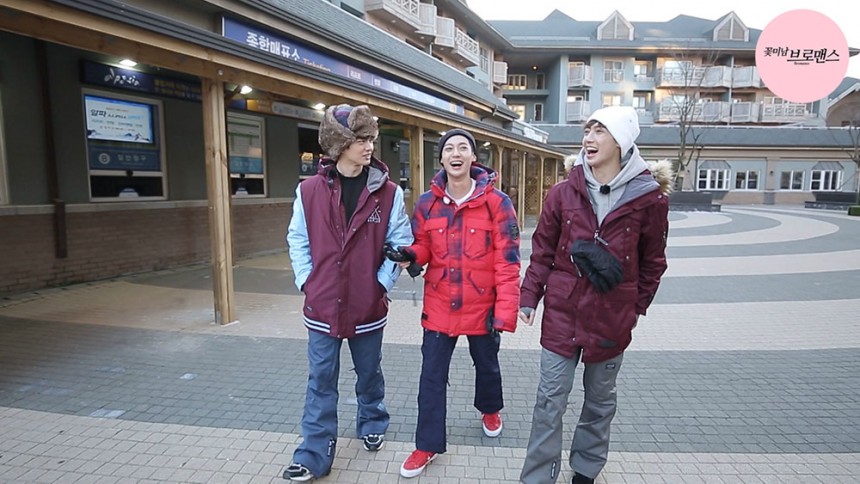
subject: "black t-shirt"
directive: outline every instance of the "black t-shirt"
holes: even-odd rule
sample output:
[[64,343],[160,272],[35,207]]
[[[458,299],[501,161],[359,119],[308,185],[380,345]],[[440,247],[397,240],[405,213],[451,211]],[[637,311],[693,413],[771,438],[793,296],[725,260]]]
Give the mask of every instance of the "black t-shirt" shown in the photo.
[[368,171],[365,167],[358,176],[352,177],[347,177],[338,171],[337,173],[341,183],[342,192],[341,199],[345,209],[347,223],[349,223],[355,210],[362,191],[367,186]]

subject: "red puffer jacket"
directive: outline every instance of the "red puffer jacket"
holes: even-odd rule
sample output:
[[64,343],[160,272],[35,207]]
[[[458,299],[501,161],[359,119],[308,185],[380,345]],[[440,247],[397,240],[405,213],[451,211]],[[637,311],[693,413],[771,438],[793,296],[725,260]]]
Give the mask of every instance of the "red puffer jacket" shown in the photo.
[[[541,333],[541,344],[544,348],[569,358],[575,354],[577,347],[583,347],[582,362],[599,362],[618,356],[629,346],[638,315],[644,315],[654,296],[667,265],[665,251],[668,222],[668,181],[663,173],[645,171],[629,182],[622,198],[606,217],[600,227],[590,201],[582,166],[575,166],[567,180],[554,186],[548,193],[538,225],[532,239],[532,257],[522,285],[520,306],[536,308],[540,298],[545,299]],[[598,293],[587,278],[579,273],[570,256],[570,248],[576,240],[592,240],[598,237],[607,242],[606,248],[623,264],[623,281],[606,294]]]
[[486,322],[488,313],[492,310],[494,314],[493,324],[496,329],[509,332],[515,332],[519,305],[519,273],[520,269],[519,232],[515,211],[509,197],[493,187],[495,171],[473,162],[471,175],[476,181],[475,191],[468,200],[457,206],[445,195],[447,177],[443,169],[433,179],[430,190],[421,195],[415,207],[412,224],[415,243],[411,246],[420,265],[429,264],[425,273],[424,304],[422,323],[424,328],[453,336],[487,334]]

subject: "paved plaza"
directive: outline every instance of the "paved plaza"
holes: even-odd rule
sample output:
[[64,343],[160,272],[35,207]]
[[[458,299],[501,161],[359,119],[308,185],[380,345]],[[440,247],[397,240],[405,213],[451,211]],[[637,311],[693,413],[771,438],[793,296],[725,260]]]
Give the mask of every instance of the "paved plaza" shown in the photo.
[[[652,307],[638,325],[618,379],[619,409],[613,424],[610,460],[597,483],[856,483],[860,477],[860,219],[837,212],[785,206],[724,206],[721,212],[670,212],[669,270]],[[0,483],[55,482],[69,483],[164,482],[286,483],[280,476],[298,442],[307,373],[306,334],[300,315],[302,299],[295,288],[286,252],[239,260],[234,273],[239,322],[223,327],[214,325],[210,268],[195,266],[0,298]],[[403,275],[393,293],[383,359],[391,423],[383,450],[366,453],[355,435],[354,375],[346,344],[342,355],[338,447],[332,474],[317,483],[516,483],[530,428],[539,365],[539,323],[503,336],[501,359],[505,395],[504,432],[496,439],[482,434],[479,413],[472,407],[474,371],[463,340],[452,361],[448,409],[449,451],[431,464],[420,478],[401,479],[398,467],[414,447],[421,335],[419,323],[423,282]],[[579,374],[565,421],[568,447],[582,399]],[[530,244],[528,229],[522,238],[523,270],[527,266]],[[559,483],[571,482],[566,459]]]

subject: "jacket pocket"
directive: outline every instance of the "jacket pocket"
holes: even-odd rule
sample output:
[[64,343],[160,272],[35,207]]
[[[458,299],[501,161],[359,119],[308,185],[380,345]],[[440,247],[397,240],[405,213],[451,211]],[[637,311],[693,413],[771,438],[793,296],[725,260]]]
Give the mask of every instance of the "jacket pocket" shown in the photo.
[[431,243],[432,257],[439,258],[445,259],[448,255],[448,222],[446,217],[432,218],[425,221],[424,225],[424,229]]
[[437,267],[430,267],[427,271],[424,276],[425,284],[429,284],[433,289],[436,289],[440,282],[444,279],[446,272],[444,267]]
[[482,257],[491,251],[493,246],[492,232],[493,228],[492,222],[483,220],[464,220],[465,231],[464,238],[464,252],[467,257],[472,258],[478,258]]

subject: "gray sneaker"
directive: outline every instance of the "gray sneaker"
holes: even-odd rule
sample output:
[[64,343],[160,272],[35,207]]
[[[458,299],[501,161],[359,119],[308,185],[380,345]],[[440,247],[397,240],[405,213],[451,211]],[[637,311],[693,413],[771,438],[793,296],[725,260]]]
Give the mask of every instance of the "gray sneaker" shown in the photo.
[[369,434],[363,437],[363,446],[365,450],[373,452],[379,451],[384,445],[384,436],[380,434]]
[[305,482],[314,479],[314,476],[308,468],[301,464],[295,463],[291,463],[288,467],[283,474],[283,478],[293,481],[300,482]]

